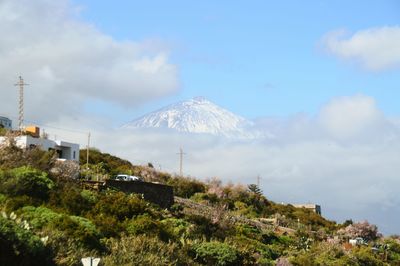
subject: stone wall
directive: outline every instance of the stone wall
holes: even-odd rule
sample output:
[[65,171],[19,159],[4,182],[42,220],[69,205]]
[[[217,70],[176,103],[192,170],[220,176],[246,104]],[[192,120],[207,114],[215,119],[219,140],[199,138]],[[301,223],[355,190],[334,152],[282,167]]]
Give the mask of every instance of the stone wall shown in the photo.
[[173,187],[165,185],[147,182],[131,181],[105,180],[105,186],[112,187],[124,192],[129,193],[133,193],[142,194],[145,200],[152,202],[158,205],[162,208],[168,208],[172,206],[174,202]]

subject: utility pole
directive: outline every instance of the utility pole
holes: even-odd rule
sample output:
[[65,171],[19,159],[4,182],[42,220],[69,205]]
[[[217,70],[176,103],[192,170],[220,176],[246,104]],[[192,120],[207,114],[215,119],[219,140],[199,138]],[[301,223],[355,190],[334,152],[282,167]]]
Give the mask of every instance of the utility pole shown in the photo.
[[91,134],[89,131],[88,136],[87,151],[87,159],[86,157],[87,161],[87,169],[89,169],[89,154],[90,140]]
[[184,153],[182,148],[180,148],[180,152],[178,153],[180,156],[180,175],[182,178],[183,174],[183,155],[187,154],[185,153]]
[[259,174],[257,177],[257,187],[261,188],[260,187],[260,182],[261,178]]
[[19,80],[18,83],[14,84],[14,86],[19,86],[19,129],[22,133],[23,129],[24,111],[24,86],[28,85],[30,84],[26,84],[21,76],[19,76]]

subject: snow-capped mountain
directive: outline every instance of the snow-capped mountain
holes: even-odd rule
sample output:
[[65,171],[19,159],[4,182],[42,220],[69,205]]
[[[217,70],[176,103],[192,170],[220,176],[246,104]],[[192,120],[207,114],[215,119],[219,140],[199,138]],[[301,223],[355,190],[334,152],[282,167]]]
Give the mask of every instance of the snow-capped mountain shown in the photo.
[[254,134],[247,129],[252,126],[252,122],[230,112],[224,108],[220,107],[204,98],[200,97],[197,97],[192,99],[174,104],[168,106],[143,116],[124,125],[123,128],[165,128],[174,129],[181,132],[194,133],[203,133],[228,137],[249,138],[253,138]]

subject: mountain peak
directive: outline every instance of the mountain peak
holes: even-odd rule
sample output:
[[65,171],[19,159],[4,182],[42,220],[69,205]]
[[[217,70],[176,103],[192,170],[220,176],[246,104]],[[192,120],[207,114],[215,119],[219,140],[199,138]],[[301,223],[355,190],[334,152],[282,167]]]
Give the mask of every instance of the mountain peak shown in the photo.
[[191,99],[191,101],[198,103],[206,103],[211,101],[208,101],[205,97],[201,96],[198,96]]
[[251,122],[215,104],[203,97],[195,97],[195,98],[167,106],[156,111],[145,115],[128,123],[122,127],[127,128],[167,128],[176,130],[180,132],[195,133],[203,133],[228,137],[246,137],[247,135],[245,128],[252,124]]

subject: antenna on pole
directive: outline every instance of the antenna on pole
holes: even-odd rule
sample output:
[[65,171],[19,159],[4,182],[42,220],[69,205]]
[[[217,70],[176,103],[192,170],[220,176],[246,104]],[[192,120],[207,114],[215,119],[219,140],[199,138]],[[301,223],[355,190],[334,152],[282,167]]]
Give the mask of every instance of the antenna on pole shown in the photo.
[[257,177],[257,187],[261,188],[260,187],[260,182],[261,178],[259,174]]
[[23,77],[19,76],[19,80],[18,83],[14,84],[14,86],[19,86],[19,129],[22,133],[23,129],[24,113],[24,86],[28,85],[30,84],[24,83]]
[[185,153],[184,153],[182,148],[180,148],[180,152],[178,153],[180,156],[180,175],[182,178],[183,174],[183,155],[187,154]]

